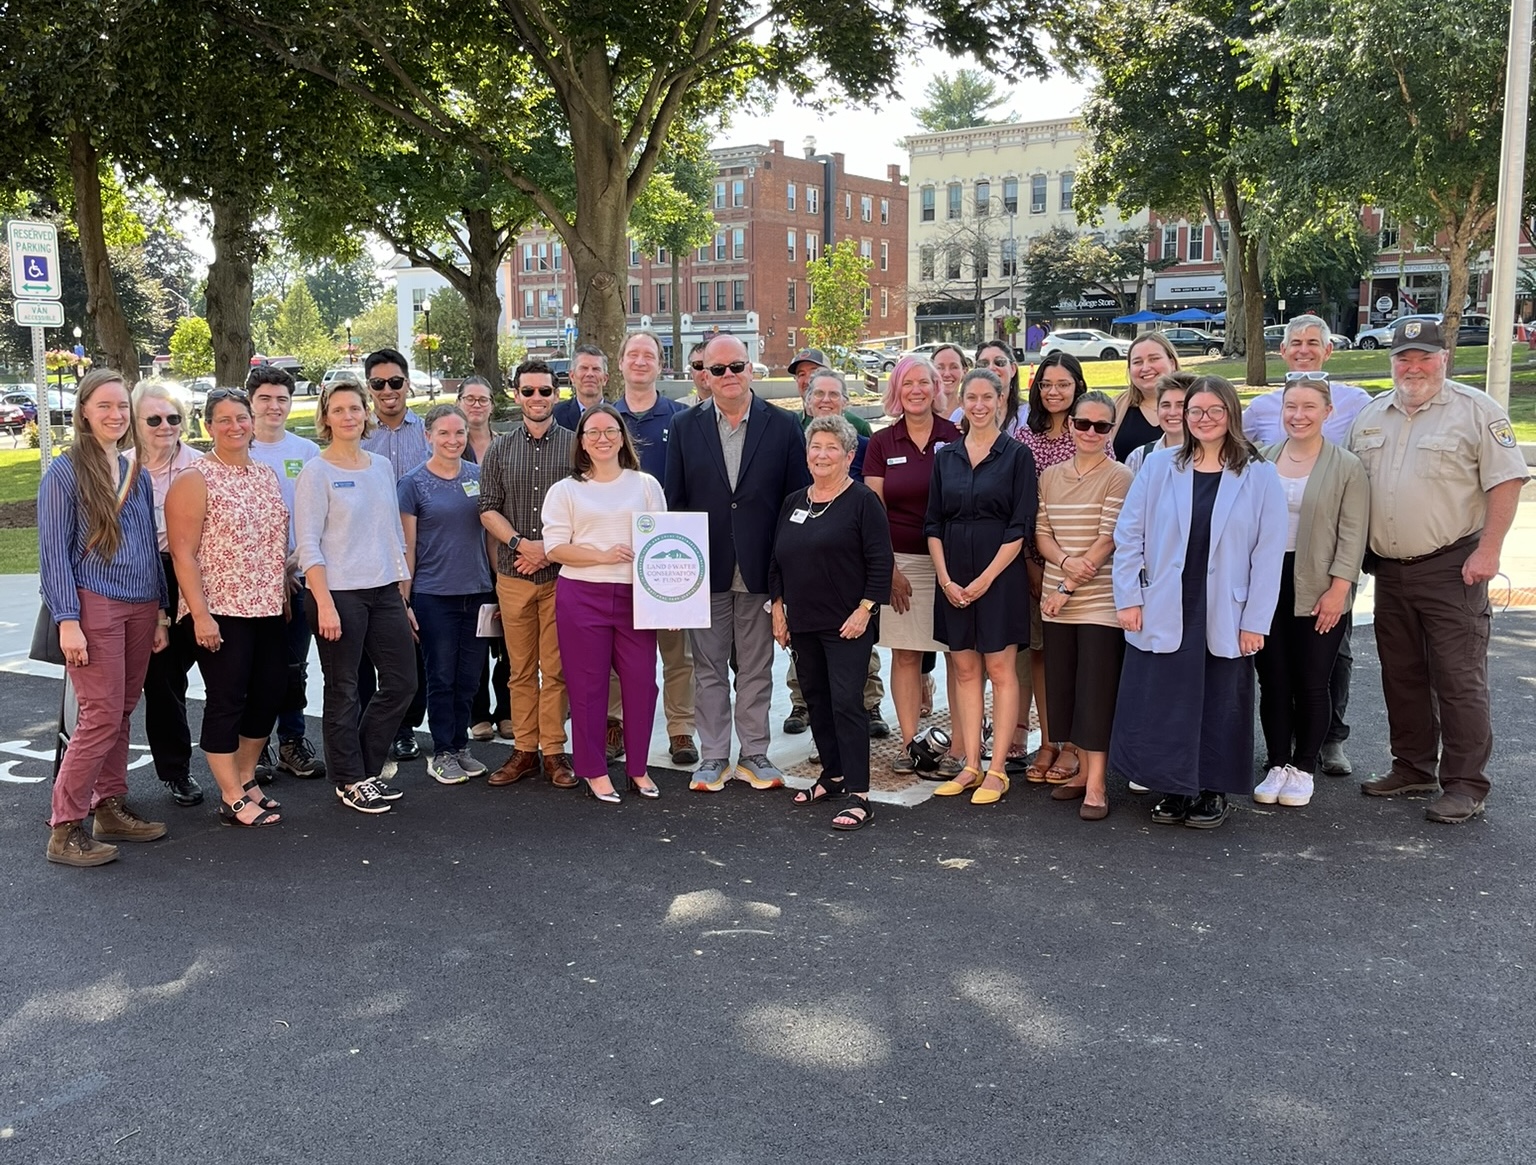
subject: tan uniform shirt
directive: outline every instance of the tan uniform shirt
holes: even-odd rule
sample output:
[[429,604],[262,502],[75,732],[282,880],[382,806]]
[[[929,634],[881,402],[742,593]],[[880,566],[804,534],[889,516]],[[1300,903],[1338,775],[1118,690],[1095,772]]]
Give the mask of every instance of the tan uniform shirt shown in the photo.
[[1412,558],[1428,554],[1482,529],[1487,511],[1486,491],[1509,480],[1523,480],[1529,475],[1506,412],[1482,392],[1447,379],[1440,392],[1411,416],[1400,406],[1396,390],[1380,394],[1361,410],[1351,430],[1348,447],[1361,459],[1370,481],[1369,548],[1380,557],[1390,559]]

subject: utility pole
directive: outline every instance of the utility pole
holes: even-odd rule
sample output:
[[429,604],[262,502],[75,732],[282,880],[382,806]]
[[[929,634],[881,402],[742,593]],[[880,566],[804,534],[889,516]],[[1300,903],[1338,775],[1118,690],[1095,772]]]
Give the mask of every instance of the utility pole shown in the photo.
[[1519,221],[1522,193],[1531,65],[1533,0],[1512,0],[1507,60],[1504,114],[1491,298],[1489,306],[1490,326],[1486,388],[1490,397],[1507,410],[1509,406]]

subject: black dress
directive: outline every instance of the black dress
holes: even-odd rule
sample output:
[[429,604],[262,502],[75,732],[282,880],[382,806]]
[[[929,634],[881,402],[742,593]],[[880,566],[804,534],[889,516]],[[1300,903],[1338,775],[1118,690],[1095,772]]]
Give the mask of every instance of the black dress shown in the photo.
[[[1033,456],[1027,447],[1006,434],[999,434],[987,456],[973,469],[963,439],[944,446],[935,454],[924,536],[941,538],[948,577],[963,587],[970,584],[988,567],[1002,545],[1021,538],[1027,546],[1033,542],[1037,502],[1037,478]],[[934,603],[934,638],[952,650],[995,652],[1030,641],[1030,592],[1023,550],[977,601],[964,608],[953,607],[941,590]]]
[[1248,793],[1253,789],[1255,672],[1252,657],[1226,658],[1211,655],[1206,648],[1207,575],[1211,545],[1211,518],[1223,474],[1194,472],[1190,531],[1182,577],[1183,639],[1174,653],[1151,654],[1127,643],[1108,762],[1116,772],[1156,792],[1193,796],[1204,789],[1227,794]]
[[1135,449],[1163,436],[1162,428],[1147,421],[1139,407],[1129,407],[1113,440],[1113,448],[1117,462],[1124,464]]

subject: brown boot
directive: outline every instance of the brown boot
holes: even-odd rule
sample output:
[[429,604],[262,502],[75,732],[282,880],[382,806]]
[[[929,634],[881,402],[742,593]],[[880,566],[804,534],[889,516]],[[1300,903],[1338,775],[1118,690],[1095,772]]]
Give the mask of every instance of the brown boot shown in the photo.
[[105,799],[98,804],[94,812],[93,834],[97,841],[118,841],[149,842],[163,837],[167,831],[165,823],[145,820],[128,807],[123,796],[113,796]]
[[539,765],[539,754],[535,752],[516,750],[507,761],[488,778],[487,784],[491,786],[502,786],[514,783],[538,769]]
[[118,856],[118,847],[94,840],[84,829],[80,821],[69,821],[53,826],[46,851],[46,857],[49,862],[78,867],[96,866],[115,860]]
[[553,786],[562,789],[574,788],[580,783],[573,772],[571,756],[564,753],[549,754],[544,758],[543,765],[544,771]]

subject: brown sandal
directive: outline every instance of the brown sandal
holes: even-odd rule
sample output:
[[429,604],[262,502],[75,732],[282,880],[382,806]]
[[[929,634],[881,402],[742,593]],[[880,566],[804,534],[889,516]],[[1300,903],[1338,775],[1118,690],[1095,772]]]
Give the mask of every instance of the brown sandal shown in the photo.
[[[1053,769],[1060,752],[1053,744],[1043,743],[1040,747],[1025,774],[1025,780],[1029,783],[1047,783],[1049,772]],[[1045,759],[1046,750],[1050,750],[1049,760]]]
[[[1080,761],[1075,746],[1069,743],[1062,746],[1054,762],[1049,768],[1045,777],[1046,783],[1054,785],[1066,784],[1078,776],[1080,768]],[[1070,767],[1066,766],[1070,756]]]

